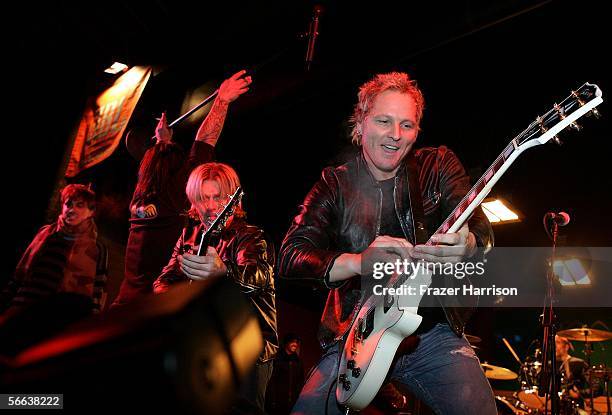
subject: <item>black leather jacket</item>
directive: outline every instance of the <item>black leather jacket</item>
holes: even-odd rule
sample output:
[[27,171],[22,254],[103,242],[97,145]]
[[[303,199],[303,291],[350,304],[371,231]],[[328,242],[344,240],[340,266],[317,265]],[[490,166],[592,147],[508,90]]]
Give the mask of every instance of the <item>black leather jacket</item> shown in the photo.
[[[344,253],[359,253],[365,250],[379,234],[382,193],[379,183],[374,179],[361,153],[352,160],[336,168],[329,167],[323,170],[322,176],[307,195],[282,244],[279,256],[279,275],[284,278],[318,281],[331,288],[321,321],[319,340],[322,346],[326,347],[341,339],[348,329],[358,308],[360,294],[360,278],[352,278],[344,282],[329,284],[329,272],[336,258]],[[395,204],[401,226],[407,240],[415,243],[414,219],[410,203],[409,176],[409,160],[413,157],[413,165],[418,174],[418,186],[421,192],[425,224],[428,234],[433,233],[461,200],[471,187],[463,166],[453,152],[443,146],[438,148],[422,148],[406,157],[395,178]],[[492,246],[493,236],[490,224],[479,207],[468,222],[470,231],[475,235],[479,246]],[[444,307],[444,312],[450,326],[457,335],[462,335],[467,319],[474,309]]]
[[[227,228],[222,231],[216,250],[228,269],[227,275],[234,280],[250,301],[255,312],[258,317],[264,340],[264,349],[258,361],[264,362],[274,358],[278,349],[278,342],[273,269],[275,258],[273,243],[268,241],[263,231],[256,227],[249,225],[242,219],[234,217]],[[203,226],[199,220],[191,219],[175,246],[171,259],[153,285],[154,292],[158,293],[166,291],[170,285],[188,280],[181,270],[178,260],[178,256],[185,252],[193,253],[192,249],[197,249],[199,236],[203,230]]]

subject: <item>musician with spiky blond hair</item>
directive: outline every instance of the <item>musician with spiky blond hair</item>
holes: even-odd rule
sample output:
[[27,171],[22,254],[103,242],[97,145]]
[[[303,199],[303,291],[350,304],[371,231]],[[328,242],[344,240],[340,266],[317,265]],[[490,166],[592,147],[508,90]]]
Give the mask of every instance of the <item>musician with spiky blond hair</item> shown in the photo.
[[[343,341],[354,332],[351,328],[362,303],[362,280],[369,272],[361,266],[369,261],[422,260],[455,264],[474,255],[478,246],[485,247],[492,243],[491,227],[480,208],[475,211],[471,219],[456,232],[431,235],[469,191],[469,179],[457,157],[447,147],[414,149],[424,109],[423,95],[415,82],[405,73],[394,72],[377,75],[360,88],[353,116],[352,140],[361,150],[355,158],[338,167],[324,169],[322,176],[307,195],[281,246],[278,271],[281,277],[306,281],[328,288],[329,293],[321,321],[319,340],[324,350],[323,357],[307,381],[293,410],[294,414],[338,414],[342,412],[337,402],[335,390],[352,391],[368,369],[354,368],[355,360],[339,369]],[[475,354],[462,333],[471,309],[449,307],[442,305],[419,308],[418,314],[424,317],[419,327],[408,339],[419,346],[397,357],[397,362],[388,370],[388,378],[404,385],[438,414],[495,414],[496,410],[493,395]],[[354,329],[364,336],[368,329]],[[379,353],[394,355],[395,349]],[[432,244],[424,245],[430,235]],[[347,374],[337,375],[343,369]]]

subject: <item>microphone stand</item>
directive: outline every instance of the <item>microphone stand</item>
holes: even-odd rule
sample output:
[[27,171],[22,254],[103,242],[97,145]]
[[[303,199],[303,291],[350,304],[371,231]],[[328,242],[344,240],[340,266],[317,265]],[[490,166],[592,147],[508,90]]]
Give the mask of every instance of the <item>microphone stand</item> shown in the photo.
[[319,22],[320,16],[323,10],[322,6],[316,4],[313,9],[313,14],[312,21],[309,27],[308,33],[306,34],[308,37],[308,43],[307,50],[305,58],[305,67],[306,71],[310,71],[313,59],[316,40],[319,35]]
[[[559,386],[556,372],[557,370],[555,338],[556,332],[556,318],[553,307],[554,301],[554,268],[558,230],[558,223],[553,220],[548,221],[548,213],[544,218],[544,223],[545,229],[552,241],[552,250],[547,272],[547,289],[545,297],[543,312],[541,316],[541,323],[543,327],[542,368],[540,383],[544,388],[545,398],[544,414],[548,415],[548,400],[551,400],[550,411],[551,414],[559,414]],[[549,222],[552,227],[549,232]]]

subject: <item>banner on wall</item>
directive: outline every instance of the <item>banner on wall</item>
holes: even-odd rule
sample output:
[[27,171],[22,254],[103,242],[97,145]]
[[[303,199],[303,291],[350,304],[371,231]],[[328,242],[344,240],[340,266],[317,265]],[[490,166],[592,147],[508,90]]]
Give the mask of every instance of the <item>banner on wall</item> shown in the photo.
[[111,155],[120,143],[121,138],[151,74],[151,67],[136,66],[130,69],[118,78],[113,85],[102,93],[86,109],[78,128],[65,175],[68,179],[74,177],[80,172],[103,161]]

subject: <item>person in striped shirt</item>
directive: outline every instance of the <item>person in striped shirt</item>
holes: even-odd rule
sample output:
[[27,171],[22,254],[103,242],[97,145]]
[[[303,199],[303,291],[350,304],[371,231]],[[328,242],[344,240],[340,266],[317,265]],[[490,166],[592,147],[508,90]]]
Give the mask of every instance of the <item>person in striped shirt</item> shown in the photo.
[[105,292],[107,277],[108,260],[107,249],[97,238],[97,229],[94,218],[96,207],[96,195],[89,187],[81,184],[70,184],[61,190],[62,209],[55,223],[43,226],[36,235],[24,253],[17,266],[14,274],[0,294],[0,322],[10,318],[35,304],[60,294],[66,298],[75,299],[91,312],[98,312],[103,308],[106,297]]

